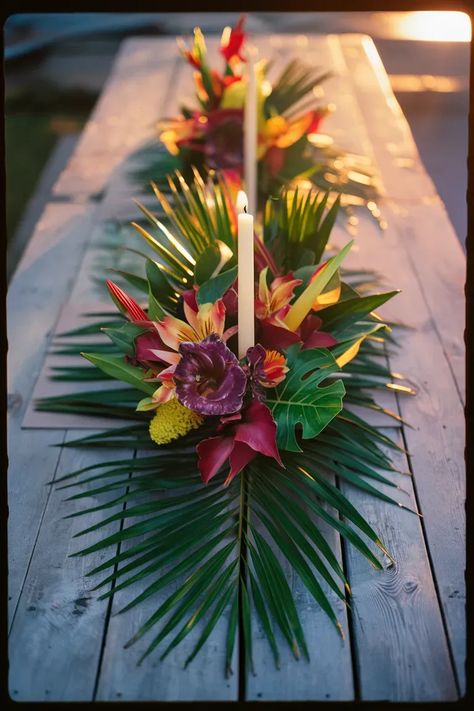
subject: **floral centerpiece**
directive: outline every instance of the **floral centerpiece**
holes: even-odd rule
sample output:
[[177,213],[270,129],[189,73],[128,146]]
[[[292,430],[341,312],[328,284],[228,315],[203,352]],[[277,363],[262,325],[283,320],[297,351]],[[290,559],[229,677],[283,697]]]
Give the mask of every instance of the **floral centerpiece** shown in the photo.
[[[378,568],[383,567],[375,550],[391,556],[375,531],[337,486],[341,479],[391,503],[401,504],[376,488],[379,483],[395,486],[383,470],[395,471],[386,452],[399,446],[353,411],[354,406],[380,409],[369,390],[398,387],[385,363],[385,341],[394,335],[375,310],[397,292],[360,295],[341,266],[353,243],[328,256],[328,241],[338,208],[337,201],[328,209],[327,195],[288,189],[266,203],[255,244],[255,343],[238,357],[237,216],[229,186],[221,175],[205,183],[196,170],[195,180],[188,184],[180,174],[174,178],[181,187],[172,204],[155,186],[157,196],[170,221],[169,228],[142,206],[153,230],[135,226],[154,254],[144,259],[144,274],[125,275],[138,296],[108,279],[107,288],[121,316],[102,329],[112,342],[110,348],[83,354],[96,368],[77,369],[77,377],[121,381],[127,385],[40,401],[40,409],[83,412],[132,420],[128,426],[80,438],[67,446],[122,447],[152,453],[99,464],[66,475],[58,481],[64,489],[89,482],[88,495],[109,495],[103,503],[76,513],[109,513],[83,532],[98,531],[98,542],[74,555],[83,555],[127,541],[128,546],[115,552],[88,575],[106,574],[96,587],[114,585],[100,596],[106,598],[136,583],[142,589],[121,611],[156,599],[156,605],[126,647],[162,624],[141,654],[141,660],[166,640],[161,660],[199,625],[199,635],[185,665],[198,653],[223,615],[227,621],[226,670],[230,672],[238,628],[241,632],[247,661],[252,665],[252,627],[258,619],[277,667],[281,659],[275,629],[279,629],[295,657],[308,656],[305,634],[281,561],[286,560],[341,635],[343,630],[332,605],[337,598],[346,603],[351,590],[345,572],[317,524],[321,519]],[[102,527],[113,521],[123,522],[118,532],[100,537]]]
[[[309,180],[318,188],[337,194],[344,194],[344,206],[367,204],[376,219],[381,215],[375,201],[379,199],[376,176],[365,160],[334,146],[332,139],[321,131],[321,125],[332,106],[321,104],[316,95],[318,86],[331,75],[326,71],[307,65],[299,59],[290,60],[273,83],[266,78],[270,63],[263,59],[257,63],[257,118],[258,202],[262,207],[269,195],[277,195],[282,186],[297,180]],[[167,189],[166,176],[178,169],[187,180],[192,179],[192,168],[196,167],[203,176],[214,169],[225,173],[227,179],[241,183],[244,170],[243,142],[244,122],[244,106],[246,99],[247,83],[244,17],[233,28],[227,27],[223,32],[219,51],[223,64],[222,70],[212,67],[209,62],[204,35],[198,27],[194,31],[194,41],[190,49],[180,40],[180,52],[193,69],[197,106],[181,106],[181,115],[162,119],[156,123],[162,150],[148,144],[140,154],[145,166],[134,174],[143,184],[153,180],[163,189]]]

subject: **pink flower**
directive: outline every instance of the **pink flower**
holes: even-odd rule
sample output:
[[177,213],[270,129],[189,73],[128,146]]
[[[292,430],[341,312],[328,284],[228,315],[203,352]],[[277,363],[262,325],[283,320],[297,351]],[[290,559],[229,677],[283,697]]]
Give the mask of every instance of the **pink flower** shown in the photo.
[[222,418],[217,431],[223,431],[221,435],[203,440],[196,446],[199,460],[199,468],[203,482],[208,483],[218,472],[228,459],[230,470],[223,485],[227,486],[239,472],[253,460],[259,453],[274,459],[283,466],[276,443],[276,424],[267,406],[257,401],[252,401],[250,405],[237,414]]

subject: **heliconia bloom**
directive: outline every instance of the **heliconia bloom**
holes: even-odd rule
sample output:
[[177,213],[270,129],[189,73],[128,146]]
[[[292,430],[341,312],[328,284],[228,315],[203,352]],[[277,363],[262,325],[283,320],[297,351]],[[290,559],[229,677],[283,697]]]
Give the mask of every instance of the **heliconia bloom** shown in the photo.
[[106,283],[107,287],[114,301],[123,313],[133,322],[149,322],[149,317],[142,308],[117,285],[107,278]]
[[258,319],[264,320],[275,325],[283,325],[282,320],[286,314],[290,303],[293,297],[295,287],[301,284],[302,280],[293,278],[293,274],[290,272],[284,276],[275,278],[269,288],[267,284],[267,276],[268,268],[264,268],[260,273],[259,278],[259,282],[258,293],[255,304],[255,314]]
[[222,419],[220,427],[221,435],[205,439],[196,446],[199,460],[198,464],[203,482],[208,483],[218,472],[225,462],[229,461],[230,469],[224,484],[226,487],[241,470],[260,453],[274,459],[283,466],[276,442],[276,424],[267,406],[255,400],[240,413]]
[[212,334],[199,343],[186,342],[180,344],[179,350],[181,357],[174,371],[174,379],[176,387],[176,396],[183,405],[201,414],[209,416],[231,414],[239,411],[242,407],[247,381],[246,375],[237,358],[216,334]]
[[247,350],[246,356],[250,367],[250,374],[253,393],[255,397],[262,399],[263,393],[258,386],[268,388],[274,387],[284,380],[289,369],[286,364],[287,360],[285,356],[275,350],[266,350],[260,343]]
[[203,33],[200,28],[196,27],[194,30],[194,37],[192,51],[188,50],[182,38],[178,38],[177,43],[181,54],[195,69],[200,70],[202,66],[203,59],[206,53],[206,47]]
[[243,31],[243,26],[245,17],[241,16],[234,28],[226,28],[223,33],[221,41],[220,53],[223,55],[228,63],[232,58],[236,57],[242,61],[245,59],[241,56],[241,51],[246,35]]

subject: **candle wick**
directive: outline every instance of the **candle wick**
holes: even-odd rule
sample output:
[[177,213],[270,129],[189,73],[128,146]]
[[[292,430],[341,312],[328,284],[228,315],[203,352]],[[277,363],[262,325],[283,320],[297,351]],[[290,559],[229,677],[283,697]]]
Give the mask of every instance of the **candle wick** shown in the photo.
[[243,210],[246,215],[248,213],[247,206],[248,205],[244,205]]

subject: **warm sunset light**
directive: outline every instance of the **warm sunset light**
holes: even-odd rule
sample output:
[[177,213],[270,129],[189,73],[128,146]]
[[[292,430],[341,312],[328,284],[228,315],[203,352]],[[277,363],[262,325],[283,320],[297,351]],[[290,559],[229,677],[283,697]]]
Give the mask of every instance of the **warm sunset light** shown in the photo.
[[461,12],[433,11],[427,12],[423,11],[407,13],[400,17],[397,22],[397,29],[400,36],[406,39],[415,40],[457,42],[469,42],[471,39],[471,24],[469,16],[465,13]]

